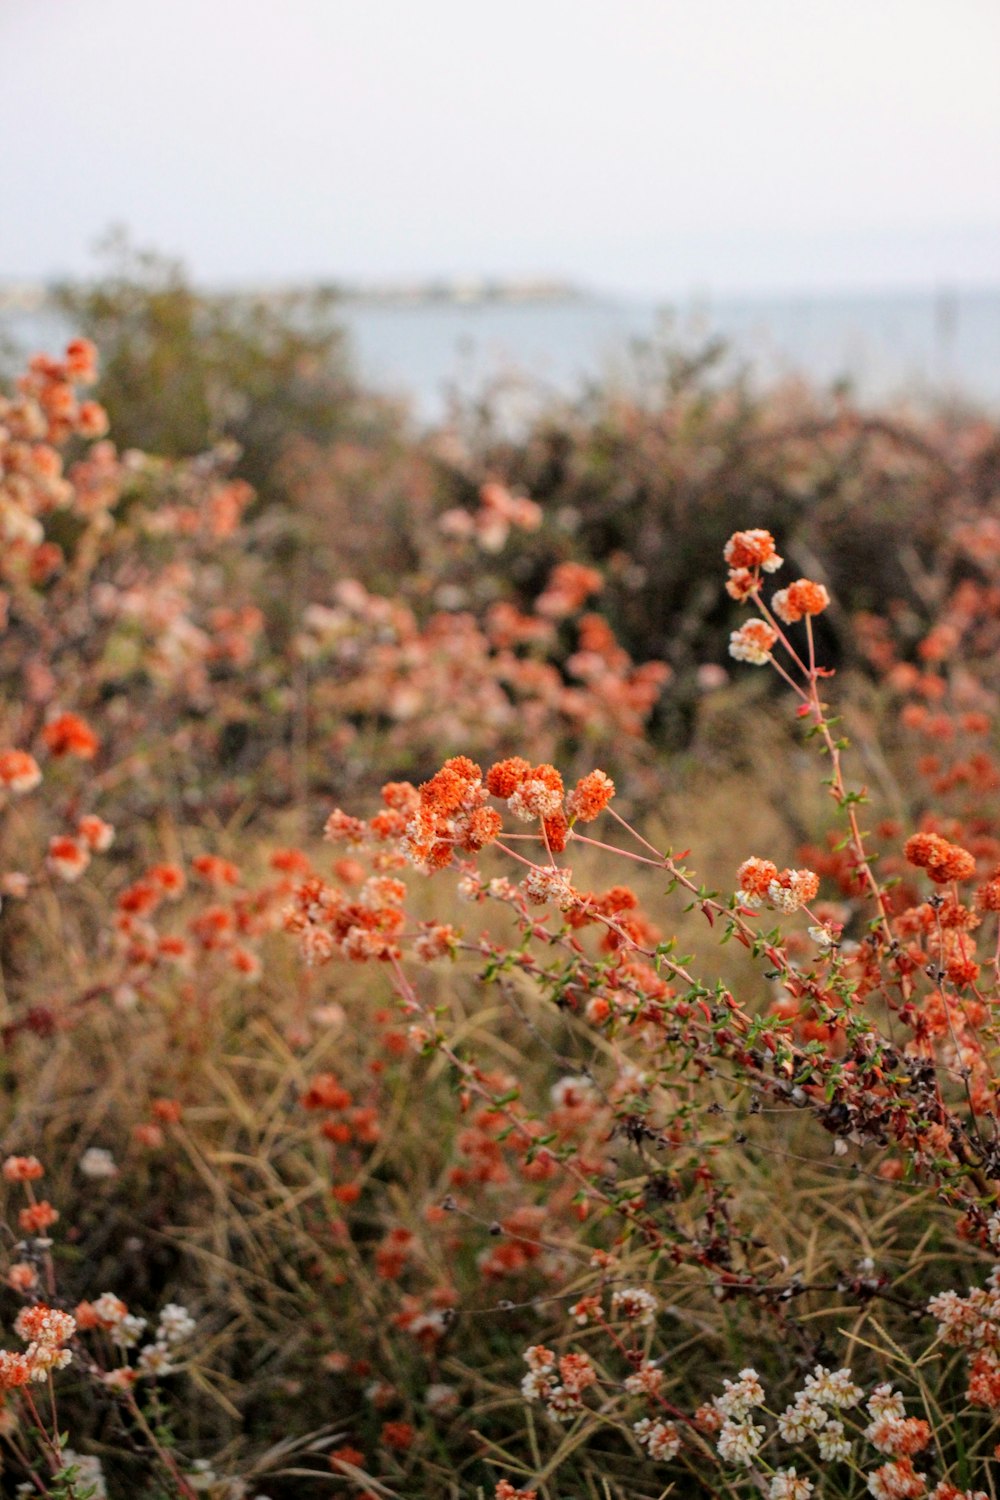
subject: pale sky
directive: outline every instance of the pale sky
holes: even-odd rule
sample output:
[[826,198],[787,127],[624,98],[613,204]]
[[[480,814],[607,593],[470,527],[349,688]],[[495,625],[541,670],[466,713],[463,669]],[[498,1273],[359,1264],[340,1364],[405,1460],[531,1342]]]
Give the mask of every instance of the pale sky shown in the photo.
[[126,225],[137,243],[180,256],[196,276],[214,283],[493,274],[551,274],[619,292],[664,294],[1000,285],[1000,2],[991,0],[422,0],[0,0],[0,279],[94,271],[93,245],[112,224]]

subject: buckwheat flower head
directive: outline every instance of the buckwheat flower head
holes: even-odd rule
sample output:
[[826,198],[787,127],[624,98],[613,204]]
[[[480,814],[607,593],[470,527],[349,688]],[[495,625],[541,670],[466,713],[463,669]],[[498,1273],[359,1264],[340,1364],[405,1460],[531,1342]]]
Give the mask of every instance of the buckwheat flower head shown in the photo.
[[99,747],[99,740],[87,723],[79,716],[69,711],[56,716],[45,725],[42,731],[42,739],[50,753],[57,758],[72,754],[81,759],[93,759]]
[[773,536],[765,529],[756,528],[735,532],[724,546],[724,560],[731,569],[760,569],[769,574],[781,568],[783,560],[777,553]]
[[39,1180],[44,1174],[44,1167],[37,1157],[12,1155],[5,1159],[2,1166],[2,1174],[5,1180],[12,1183]]
[[637,1288],[623,1288],[613,1293],[611,1301],[611,1316],[621,1318],[637,1327],[651,1325],[654,1320],[658,1305],[655,1297],[645,1289]]
[[681,1446],[681,1438],[677,1427],[671,1423],[646,1418],[633,1424],[633,1430],[639,1442],[654,1460],[666,1462],[675,1457]]
[[815,1489],[809,1478],[797,1476],[797,1469],[793,1466],[786,1469],[777,1469],[771,1479],[767,1500],[807,1500]]
[[559,1421],[572,1421],[583,1409],[583,1402],[579,1393],[570,1390],[562,1385],[555,1385],[549,1391],[545,1399],[546,1408],[550,1416]]
[[820,1456],[826,1462],[846,1461],[851,1456],[852,1444],[844,1435],[844,1424],[838,1420],[830,1419],[816,1435]]
[[171,1351],[165,1344],[157,1343],[146,1344],[140,1351],[137,1360],[137,1369],[144,1375],[156,1377],[172,1373],[175,1368],[171,1362]]
[[904,852],[906,859],[915,866],[926,869],[928,876],[937,884],[948,884],[954,880],[964,881],[972,878],[976,871],[976,861],[973,855],[959,845],[954,844],[934,833],[921,832],[911,836],[905,843]]
[[32,1378],[32,1366],[26,1355],[5,1350],[0,1350],[0,1392],[27,1385]]
[[526,778],[522,779],[507,800],[507,805],[514,815],[525,821],[548,817],[561,810],[564,796],[562,777],[556,768],[548,764],[542,764],[532,769]]
[[807,929],[808,936],[822,949],[828,949],[836,945],[839,939],[839,932],[827,924],[810,925]]
[[991,1216],[988,1222],[987,1229],[990,1243],[993,1248],[1000,1250],[1000,1211],[995,1211]]
[[771,607],[781,620],[785,623],[791,624],[801,620],[805,616],[815,616],[822,612],[829,606],[830,600],[828,592],[823,585],[804,578],[792,583],[786,588],[775,593],[771,600]]
[[[554,1107],[558,1109],[577,1109],[590,1104],[597,1098],[597,1091],[593,1081],[588,1078],[575,1075],[567,1075],[552,1085],[550,1091],[550,1098]],[[599,1306],[597,1299],[587,1299],[593,1301]]]
[[833,1372],[817,1363],[812,1374],[806,1377],[803,1395],[807,1400],[822,1405],[843,1409],[850,1409],[857,1405],[863,1397],[863,1390],[853,1382],[850,1370],[845,1367]]
[[827,1423],[828,1419],[827,1413],[823,1407],[808,1399],[803,1393],[799,1393],[793,1403],[777,1419],[778,1432],[785,1441],[791,1443],[801,1443],[808,1435],[819,1433]]
[[16,795],[23,795],[35,789],[42,781],[42,773],[36,761],[29,753],[19,750],[8,750],[0,754],[0,787]]
[[758,587],[760,581],[757,573],[747,568],[731,569],[725,585],[727,593],[735,600],[740,603],[745,602]]
[[741,1420],[747,1416],[752,1409],[763,1404],[765,1397],[764,1391],[756,1371],[751,1367],[747,1367],[740,1371],[737,1381],[723,1380],[724,1389],[722,1394],[715,1398],[715,1403],[727,1418]]
[[554,1370],[540,1370],[530,1369],[523,1378],[520,1386],[522,1397],[527,1401],[537,1401],[546,1399],[554,1387]]
[[926,1494],[925,1474],[915,1472],[911,1460],[907,1458],[900,1461],[887,1463],[868,1476],[868,1490],[875,1500],[918,1500]]
[[793,913],[814,900],[819,890],[819,877],[813,872],[806,869],[795,870],[785,869],[768,884],[767,898],[770,904],[787,915]]
[[49,842],[46,863],[51,873],[68,882],[76,881],[87,868],[90,862],[90,852],[88,846],[78,839],[68,836],[53,836]]
[[577,898],[572,886],[572,870],[553,866],[532,866],[521,883],[521,888],[529,901],[535,904],[543,904],[551,901],[563,910],[567,910],[575,904]]
[[34,1236],[42,1235],[59,1220],[59,1212],[46,1199],[29,1204],[18,1212],[18,1224],[24,1234]]
[[901,1420],[905,1415],[905,1408],[902,1394],[893,1391],[889,1383],[883,1383],[874,1388],[866,1404],[866,1409],[873,1418],[888,1415]]
[[23,1341],[56,1347],[66,1343],[75,1334],[77,1323],[72,1315],[40,1303],[22,1309],[14,1323],[14,1331]]
[[5,1278],[7,1285],[23,1295],[31,1291],[37,1286],[39,1278],[37,1269],[29,1261],[13,1262],[9,1267]]
[[640,1395],[656,1395],[661,1389],[665,1381],[664,1371],[645,1359],[623,1382],[624,1388],[629,1394]]
[[173,1345],[179,1344],[192,1335],[196,1327],[195,1320],[184,1306],[168,1302],[162,1309],[159,1317],[156,1337],[157,1341]]
[[72,1361],[72,1352],[54,1343],[44,1342],[34,1342],[29,1345],[25,1352],[25,1357],[30,1367],[30,1377],[32,1381],[39,1383],[46,1381],[52,1373],[68,1366]]
[[602,812],[615,794],[615,784],[603,770],[598,769],[579,779],[574,789],[567,795],[566,806],[567,816],[577,821],[592,821]]
[[931,1440],[931,1431],[927,1422],[917,1418],[900,1418],[891,1414],[882,1414],[874,1419],[865,1430],[865,1438],[879,1451],[897,1458],[910,1456],[924,1449]]
[[99,1323],[107,1328],[116,1327],[126,1316],[128,1312],[127,1306],[121,1299],[111,1292],[105,1292],[92,1303],[92,1311]]
[[147,1319],[127,1313],[114,1327],[111,1334],[112,1342],[122,1349],[132,1348],[139,1341],[147,1326]]
[[601,1301],[599,1297],[591,1295],[580,1299],[569,1308],[569,1314],[579,1326],[587,1326],[591,1318],[601,1314]]
[[433,1383],[428,1385],[424,1393],[424,1401],[428,1410],[436,1415],[444,1415],[456,1409],[459,1402],[459,1391],[453,1386],[442,1383]]
[[109,1179],[117,1176],[119,1170],[109,1149],[98,1147],[89,1147],[82,1155],[78,1164],[80,1172],[86,1177],[93,1180]]
[[745,905],[755,908],[759,907],[768,896],[770,885],[778,874],[777,867],[770,861],[751,856],[741,864],[737,872],[738,889],[736,894],[739,900]]
[[740,1466],[749,1467],[757,1456],[765,1435],[765,1428],[752,1422],[749,1417],[739,1420],[726,1420],[719,1432],[717,1439],[718,1454],[724,1461]]
[[114,840],[115,832],[114,826],[97,816],[91,814],[83,816],[79,821],[77,827],[77,836],[85,842],[92,851],[99,853],[106,852],[111,846]]
[[583,1353],[571,1352],[561,1357],[558,1362],[559,1376],[563,1387],[571,1393],[579,1394],[597,1381],[597,1373],[589,1356]]
[[730,634],[729,654],[735,659],[756,665],[766,665],[769,659],[770,653],[778,638],[777,631],[764,620],[754,617]]

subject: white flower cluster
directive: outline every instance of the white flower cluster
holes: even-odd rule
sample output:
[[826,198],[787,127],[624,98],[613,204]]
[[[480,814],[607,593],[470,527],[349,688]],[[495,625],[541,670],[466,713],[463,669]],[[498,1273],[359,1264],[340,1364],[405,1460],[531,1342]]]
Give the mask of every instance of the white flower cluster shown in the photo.
[[740,1371],[737,1381],[725,1380],[723,1394],[715,1398],[714,1405],[725,1419],[718,1433],[717,1444],[720,1456],[724,1461],[738,1466],[749,1467],[757,1456],[765,1436],[765,1427],[752,1421],[752,1411],[764,1403],[764,1391],[756,1371],[750,1366]]
[[816,1365],[812,1374],[807,1377],[803,1388],[778,1419],[778,1432],[787,1442],[800,1443],[810,1436],[816,1437],[821,1459],[827,1462],[845,1461],[851,1455],[851,1442],[845,1438],[843,1423],[830,1415],[830,1409],[841,1410],[853,1408],[861,1401],[864,1392],[852,1381],[850,1369],[844,1368],[833,1372],[821,1365]]
[[646,1418],[634,1423],[633,1429],[640,1443],[654,1460],[666,1462],[675,1457],[681,1448],[681,1439],[678,1429],[674,1424]]
[[564,911],[575,905],[577,899],[571,883],[572,873],[569,869],[553,866],[541,866],[533,865],[521,883],[521,887],[528,900],[537,905],[552,901]]
[[646,1290],[639,1288],[623,1288],[613,1293],[611,1303],[612,1316],[623,1319],[638,1327],[651,1325],[654,1320],[658,1305],[655,1297]]
[[[176,1368],[172,1361],[174,1350],[192,1335],[196,1326],[195,1320],[183,1305],[170,1303],[165,1305],[161,1311],[153,1342],[146,1344],[139,1353],[137,1367],[141,1373],[154,1378],[171,1373]],[[145,1326],[145,1320],[133,1320],[140,1322]]]
[[119,1170],[111,1152],[107,1148],[95,1147],[88,1147],[81,1156],[78,1165],[80,1172],[90,1180],[103,1180],[110,1179],[118,1175]]

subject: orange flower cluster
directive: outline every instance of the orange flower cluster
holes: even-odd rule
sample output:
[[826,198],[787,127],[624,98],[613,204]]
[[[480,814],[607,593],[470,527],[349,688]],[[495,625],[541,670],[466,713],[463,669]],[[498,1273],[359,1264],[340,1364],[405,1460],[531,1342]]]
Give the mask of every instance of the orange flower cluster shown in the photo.
[[761,528],[735,532],[724,547],[724,558],[729,568],[726,590],[733,599],[743,603],[760,589],[761,571],[769,573],[776,571],[781,567],[783,560],[777,553],[774,539],[770,532]]
[[324,964],[337,954],[356,962],[374,959],[385,961],[400,957],[399,938],[405,925],[402,903],[407,890],[400,881],[375,877],[364,886],[357,900],[349,900],[345,893],[314,875],[295,886],[291,903],[285,909],[283,923],[285,930],[298,936],[303,959],[311,966]]
[[779,871],[772,861],[751,857],[742,863],[737,873],[738,885],[737,897],[743,905],[756,908],[766,903],[789,914],[808,905],[818,896],[819,878],[813,871],[806,869],[786,869]]
[[13,794],[22,795],[34,790],[42,781],[42,773],[33,756],[24,751],[13,749],[0,753],[0,786]]
[[752,618],[730,634],[729,653],[735,659],[756,665],[766,665],[770,658],[770,654],[778,639],[778,631],[771,625],[762,619]]
[[479,494],[480,508],[474,512],[458,507],[446,511],[439,517],[438,524],[443,534],[460,539],[475,539],[484,552],[495,553],[501,551],[505,545],[512,528],[530,532],[537,530],[542,523],[542,512],[539,506],[526,497],[514,495],[505,485],[496,481],[491,481],[482,485]]
[[771,607],[783,622],[790,624],[800,621],[804,616],[816,616],[829,607],[830,599],[827,589],[821,584],[803,578],[794,582],[784,589],[776,592],[771,598]]
[[954,844],[934,833],[921,832],[910,836],[904,847],[905,858],[914,866],[925,869],[931,880],[938,884],[947,884],[953,881],[965,881],[973,878],[976,872],[976,861],[974,856],[959,845]]
[[74,713],[65,712],[50,720],[42,729],[42,741],[53,757],[75,756],[84,760],[93,759],[99,747],[98,737],[83,718]]
[[735,532],[726,544],[724,550],[724,558],[730,570],[761,570],[768,573],[776,571],[781,567],[783,560],[777,553],[775,540],[769,531],[762,529],[751,529]]
[[419,869],[429,872],[449,864],[456,849],[466,852],[478,852],[498,836],[503,825],[498,812],[485,805],[488,795],[480,767],[466,757],[451,758],[436,775],[418,789],[418,805],[406,827],[401,847],[407,858]]
[[559,564],[553,569],[543,592],[537,599],[535,607],[539,615],[551,619],[561,619],[577,613],[589,597],[601,590],[603,586],[602,576],[596,569],[568,561]]

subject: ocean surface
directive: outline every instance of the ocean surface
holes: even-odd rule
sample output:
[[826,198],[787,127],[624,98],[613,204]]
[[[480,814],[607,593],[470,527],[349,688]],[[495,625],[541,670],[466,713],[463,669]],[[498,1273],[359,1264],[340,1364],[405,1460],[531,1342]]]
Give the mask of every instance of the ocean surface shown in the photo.
[[[1000,286],[995,290],[904,294],[716,300],[670,305],[596,297],[547,302],[414,303],[344,302],[341,314],[359,373],[374,386],[408,399],[419,421],[441,421],[454,398],[467,403],[499,390],[504,411],[515,420],[549,397],[571,397],[600,379],[641,384],[653,348],[674,345],[694,352],[710,337],[726,341],[729,368],[744,367],[760,385],[798,374],[824,385],[845,380],[863,400],[959,398],[1000,411]],[[47,315],[0,312],[0,334],[21,347],[56,347],[61,333]]]

